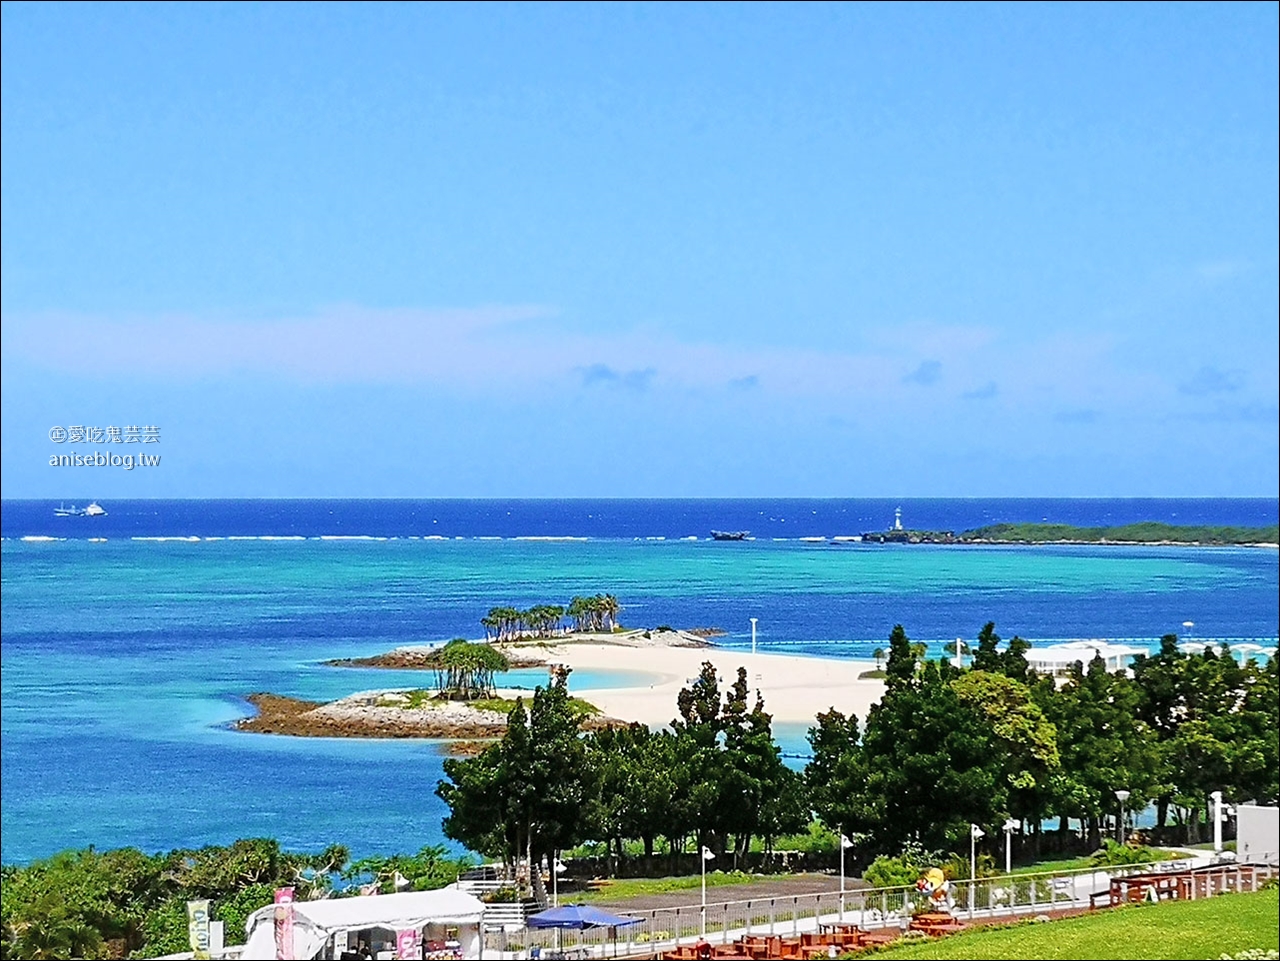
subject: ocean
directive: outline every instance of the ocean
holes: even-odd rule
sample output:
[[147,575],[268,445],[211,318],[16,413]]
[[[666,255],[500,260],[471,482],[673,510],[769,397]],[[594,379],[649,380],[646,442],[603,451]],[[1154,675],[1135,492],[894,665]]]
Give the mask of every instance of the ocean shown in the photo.
[[[480,633],[479,619],[491,606],[565,602],[574,594],[608,592],[619,597],[627,626],[720,627],[727,647],[750,645],[749,617],[758,617],[760,649],[868,659],[897,622],[937,652],[945,639],[973,638],[986,621],[1035,641],[1089,637],[1151,644],[1163,633],[1274,642],[1280,613],[1277,552],[1272,549],[1133,547],[965,547],[834,544],[828,538],[888,527],[898,506],[908,527],[961,530],[999,521],[1042,521],[1102,526],[1142,520],[1258,526],[1277,523],[1276,500],[790,500],[108,501],[104,517],[54,517],[55,502],[5,501],[0,507],[2,623],[0,678],[0,859],[9,864],[88,844],[162,850],[268,835],[297,850],[346,843],[358,857],[445,843],[435,785],[442,775],[440,746],[432,742],[281,738],[234,732],[228,725],[250,711],[243,696],[259,690],[323,700],[370,688],[422,685],[422,674],[325,667],[321,661]],[[577,689],[636,682],[624,673],[576,674],[570,684]],[[804,727],[778,729],[784,751],[803,754]],[[755,541],[709,541],[710,529],[751,530]],[[504,682],[530,688],[544,679],[541,671],[522,671]]]

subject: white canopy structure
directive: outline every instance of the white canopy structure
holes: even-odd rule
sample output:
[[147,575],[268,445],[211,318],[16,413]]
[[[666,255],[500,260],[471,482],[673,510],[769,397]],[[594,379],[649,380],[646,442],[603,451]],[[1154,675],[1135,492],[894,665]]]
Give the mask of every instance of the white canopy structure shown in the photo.
[[1184,653],[1198,655],[1203,653],[1206,648],[1217,648],[1221,654],[1224,649],[1229,649],[1232,656],[1238,661],[1257,660],[1263,663],[1275,648],[1252,642],[1237,642],[1229,644],[1223,641],[1211,640],[1199,641],[1189,640],[1179,643],[1178,648]]
[[1029,666],[1040,673],[1054,675],[1064,674],[1077,660],[1086,668],[1096,655],[1104,660],[1108,672],[1126,668],[1128,659],[1139,654],[1149,653],[1144,649],[1111,643],[1101,640],[1081,640],[1042,647],[1032,647],[1026,654]]
[[[292,958],[307,961],[317,956],[334,935],[370,929],[382,929],[392,932],[414,929],[423,930],[431,926],[457,927],[462,958],[481,958],[481,922],[485,906],[480,900],[453,887],[434,891],[412,892],[294,902],[291,906],[293,914]],[[277,905],[268,905],[252,913],[246,923],[247,942],[240,956],[247,959],[273,959],[277,958],[275,925]]]

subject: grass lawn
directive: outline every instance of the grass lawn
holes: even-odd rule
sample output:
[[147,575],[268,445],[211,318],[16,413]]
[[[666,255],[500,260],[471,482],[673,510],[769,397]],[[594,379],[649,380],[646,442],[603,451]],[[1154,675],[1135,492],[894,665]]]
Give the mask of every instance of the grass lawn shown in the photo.
[[1280,949],[1280,891],[1273,889],[1257,893],[1224,895],[1196,901],[1183,901],[1119,908],[1048,923],[1027,923],[1006,927],[981,929],[932,941],[892,948],[872,955],[876,961],[895,959],[1123,959],[1214,959],[1252,949]]
[[[574,902],[616,901],[646,895],[701,888],[701,875],[650,879],[618,879],[612,881],[598,891],[574,892],[571,896]],[[708,888],[720,886],[744,884],[760,880],[760,876],[735,871],[727,872],[716,871],[706,874],[706,883]]]
[[1015,866],[1012,872],[1015,875],[1086,869],[1092,867],[1092,859],[1088,856],[1074,857],[1040,861],[1029,865]]
[[[1043,860],[1030,865],[1018,866],[1013,869],[1012,874],[1017,875],[1061,871],[1082,870],[1094,867],[1100,870],[1105,870],[1108,865],[1095,865],[1090,856],[1081,856],[1051,860]],[[1163,860],[1176,859],[1183,856],[1176,851],[1160,848],[1151,848],[1152,860]]]

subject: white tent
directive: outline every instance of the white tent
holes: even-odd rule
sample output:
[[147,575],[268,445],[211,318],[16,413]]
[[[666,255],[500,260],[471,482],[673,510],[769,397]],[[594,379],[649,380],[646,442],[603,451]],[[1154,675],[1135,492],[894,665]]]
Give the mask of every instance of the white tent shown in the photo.
[[1124,668],[1132,657],[1147,652],[1143,649],[1111,643],[1101,640],[1080,640],[1041,647],[1033,646],[1025,655],[1030,667],[1041,673],[1056,675],[1064,674],[1077,660],[1086,668],[1096,655],[1102,658],[1108,671],[1115,671]]
[[[455,888],[438,890],[293,902],[293,958],[307,961],[317,955],[331,937],[342,932],[378,928],[394,931],[425,928],[429,925],[444,925],[458,928],[463,958],[479,958],[481,950],[480,926],[485,906],[480,900]],[[246,922],[247,941],[241,956],[247,959],[276,959],[275,920],[277,905],[268,905],[254,912]]]

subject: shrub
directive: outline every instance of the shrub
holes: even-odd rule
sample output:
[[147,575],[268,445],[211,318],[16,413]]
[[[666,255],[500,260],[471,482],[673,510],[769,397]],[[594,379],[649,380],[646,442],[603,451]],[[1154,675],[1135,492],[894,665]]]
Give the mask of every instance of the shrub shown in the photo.
[[942,855],[938,852],[926,851],[918,844],[909,842],[898,856],[880,855],[864,873],[864,880],[873,887],[892,887],[912,885],[930,868],[942,866]]
[[1122,844],[1110,839],[1104,839],[1104,846],[1093,853],[1090,858],[1091,864],[1099,866],[1140,864],[1165,859],[1163,852],[1142,845]]

